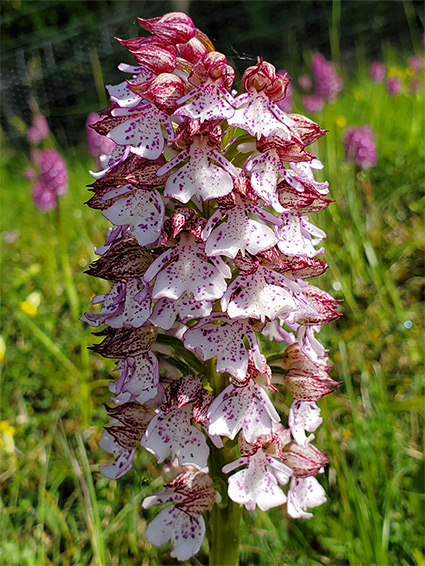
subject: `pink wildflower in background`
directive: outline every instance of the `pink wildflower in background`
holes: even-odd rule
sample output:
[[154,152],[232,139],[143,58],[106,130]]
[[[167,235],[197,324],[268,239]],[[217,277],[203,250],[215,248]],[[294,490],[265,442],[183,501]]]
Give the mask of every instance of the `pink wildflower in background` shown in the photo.
[[377,161],[377,151],[373,133],[370,127],[366,125],[361,127],[350,126],[346,128],[344,135],[344,139],[345,159],[359,166],[363,169],[368,169],[374,167]]
[[54,149],[50,149],[42,151],[41,156],[41,180],[45,186],[49,188],[56,196],[64,195],[68,189],[68,173],[65,161]]
[[39,151],[35,154],[37,158],[35,165],[36,169],[28,167],[25,172],[26,177],[33,181],[32,190],[32,196],[35,207],[43,212],[47,212],[55,208],[57,204],[57,197],[66,193],[68,189],[68,173],[65,161],[54,149]]
[[386,83],[386,88],[389,94],[393,95],[391,96],[396,96],[400,94],[402,90],[402,84],[401,80],[397,77],[392,77],[394,78],[389,78]]
[[32,126],[28,128],[27,133],[27,138],[29,142],[33,145],[38,145],[41,141],[49,136],[49,128],[48,123],[45,117],[38,112],[33,119]]
[[[181,470],[162,490],[142,501],[144,509],[168,503],[149,524],[145,535],[152,545],[172,544],[171,557],[186,561],[200,549],[206,530],[203,514],[208,512],[215,564],[236,563],[240,506],[264,511],[283,504],[292,518],[312,518],[311,509],[327,501],[316,475],[322,473],[329,460],[311,443],[322,419],[317,401],[340,384],[330,378],[327,352],[317,338],[321,325],[338,318],[336,299],[309,282],[329,268],[321,258],[325,233],[310,221],[310,214],[328,207],[328,182],[317,181],[314,173],[324,165],[307,149],[327,132],[309,118],[288,112],[289,77],[261,58],[244,71],[239,91],[231,90],[236,72],[186,14],[174,12],[138,23],[152,36],[117,40],[131,52],[137,65],[119,65],[129,79],[107,87],[112,102],[91,127],[101,137],[116,144],[110,153],[101,157],[101,170],[94,173],[89,204],[111,222],[104,245],[95,249],[99,257],[87,272],[110,282],[110,290],[93,298],[96,312],[87,312],[81,319],[96,329],[102,340],[91,348],[104,357],[117,359],[118,378],[109,383],[108,421],[99,444],[113,459],[100,470],[107,478],[118,479],[132,470],[136,450],[144,448],[156,457],[158,464]],[[343,86],[331,63],[322,70],[320,102],[333,99]],[[273,406],[273,394],[285,386],[294,396],[287,421]],[[267,338],[288,343],[274,367],[262,352]],[[227,457],[220,452],[226,444]]]
[[66,193],[68,189],[68,173],[65,160],[53,149],[41,150],[38,146],[50,133],[47,121],[40,113],[36,101],[31,97],[29,103],[34,115],[32,126],[27,129],[27,139],[31,143],[30,156],[32,167],[29,166],[25,168],[24,174],[27,179],[32,182],[32,196],[35,207],[45,213],[57,207],[57,197]]
[[423,67],[423,60],[421,57],[417,56],[412,56],[408,58],[408,66],[415,70],[421,70]]
[[311,77],[310,77],[307,75],[300,75],[298,78],[298,83],[301,89],[306,91],[310,90],[312,86],[312,82]]
[[325,100],[321,97],[316,95],[310,95],[312,96],[307,96],[302,98],[302,102],[305,110],[312,113],[319,112],[323,109],[325,104]]
[[383,63],[378,61],[374,61],[371,65],[370,70],[370,75],[373,81],[377,83],[382,83],[384,80],[386,76],[386,67]]
[[325,99],[330,102],[334,101],[343,88],[343,81],[337,72],[334,63],[327,60],[322,54],[318,53],[313,56],[312,63],[312,69],[314,81],[315,94]]
[[32,186],[32,196],[35,207],[41,211],[41,212],[46,213],[56,208],[57,203],[56,200],[56,196],[54,192],[40,180],[37,180]]

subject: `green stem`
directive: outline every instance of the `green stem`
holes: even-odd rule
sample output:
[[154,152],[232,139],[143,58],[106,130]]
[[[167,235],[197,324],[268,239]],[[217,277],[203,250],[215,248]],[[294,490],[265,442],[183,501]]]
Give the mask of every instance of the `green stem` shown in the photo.
[[59,253],[64,279],[65,287],[67,295],[72,318],[74,320],[78,319],[80,312],[80,308],[78,296],[69,259],[65,227],[63,221],[63,215],[61,209],[61,200],[59,197],[56,211],[57,229]]
[[53,220],[50,212],[47,216],[47,226],[46,230],[47,234],[46,242],[47,244],[47,248],[45,256],[47,265],[46,264],[47,281],[50,286],[52,294],[55,292],[59,282],[58,275],[58,265],[56,257],[56,236],[54,233],[54,229]]
[[[211,513],[209,536],[209,548],[210,552],[209,561],[209,566],[237,566],[239,562],[240,521],[241,509],[240,505],[230,500],[227,494],[227,477],[221,472],[224,465],[236,459],[235,451],[226,447],[219,449],[214,446],[210,446],[209,471],[215,486],[222,498],[222,502],[214,504]],[[206,363],[206,372],[215,397],[223,390],[227,384],[224,376],[217,374],[215,367],[215,360],[211,360]]]
[[333,0],[332,5],[332,20],[330,30],[330,37],[331,53],[332,59],[337,65],[339,68],[340,60],[340,47],[339,43],[341,12],[341,0]]

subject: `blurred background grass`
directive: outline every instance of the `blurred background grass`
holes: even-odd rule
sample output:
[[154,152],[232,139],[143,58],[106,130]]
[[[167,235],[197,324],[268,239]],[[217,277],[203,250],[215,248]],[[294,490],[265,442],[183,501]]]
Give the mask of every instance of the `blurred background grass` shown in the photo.
[[[254,2],[79,2],[3,2],[2,6],[2,128],[1,177],[2,289],[0,354],[2,363],[0,442],[1,460],[0,563],[5,565],[78,564],[170,564],[169,547],[151,548],[142,535],[152,512],[141,510],[140,501],[163,485],[152,457],[139,453],[134,470],[116,482],[102,477],[97,470],[107,456],[97,447],[105,417],[103,407],[114,364],[86,351],[92,340],[89,330],[76,320],[88,307],[92,295],[105,291],[107,285],[82,273],[94,257],[93,246],[102,244],[107,220],[81,203],[87,200],[88,169],[96,166],[86,153],[84,123],[89,111],[98,110],[106,100],[102,84],[122,81],[115,67],[120,61],[131,62],[126,50],[114,45],[113,36],[129,38],[138,35],[137,16],[152,17],[183,5],[200,28],[211,36],[240,72],[259,55],[290,72],[295,81],[294,110],[304,114],[295,78],[307,71],[312,51],[320,51],[337,62],[346,84],[337,101],[311,117],[330,132],[312,150],[324,163],[323,177],[329,180],[334,205],[310,218],[328,233],[325,258],[331,268],[316,283],[342,300],[343,318],[323,328],[322,339],[331,350],[332,378],[345,381],[336,393],[320,400],[324,422],[316,441],[331,463],[321,479],[330,501],[316,510],[311,521],[289,519],[284,509],[243,514],[241,564],[348,564],[353,565],[424,564],[424,471],[423,448],[424,402],[423,376],[424,264],[424,89],[391,97],[383,85],[371,82],[368,69],[372,59],[382,60],[402,77],[410,54],[422,54],[423,4],[418,2]],[[27,142],[20,129],[31,121],[28,99],[30,94],[37,100],[69,165],[70,191],[60,199],[60,209],[44,215],[34,209],[24,171],[29,162]],[[378,147],[377,167],[361,173],[343,160],[342,134],[346,124],[367,124],[373,129]],[[276,405],[285,420],[292,397],[284,392],[276,396]],[[207,564],[206,545],[190,564]]]

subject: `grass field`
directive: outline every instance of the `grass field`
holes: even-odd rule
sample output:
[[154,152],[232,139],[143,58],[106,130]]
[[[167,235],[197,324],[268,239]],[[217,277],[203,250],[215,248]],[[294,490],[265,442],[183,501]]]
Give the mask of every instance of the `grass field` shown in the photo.
[[[279,565],[342,564],[359,565],[424,565],[424,478],[423,439],[424,420],[423,345],[424,296],[424,91],[391,97],[382,85],[370,82],[365,64],[345,80],[345,88],[335,103],[311,117],[330,131],[314,149],[325,165],[323,176],[330,182],[331,196],[337,202],[311,219],[327,232],[325,259],[331,267],[317,284],[342,300],[343,317],[323,329],[322,336],[334,365],[331,376],[344,382],[338,391],[319,402],[324,420],[316,443],[331,461],[324,475],[318,477],[328,493],[328,502],[315,510],[313,520],[292,520],[279,508],[267,513],[243,513],[241,564]],[[3,369],[0,434],[1,467],[0,564],[25,566],[44,565],[91,565],[170,564],[169,547],[151,548],[143,535],[152,512],[141,510],[141,500],[163,486],[152,456],[140,454],[133,471],[118,481],[110,481],[99,474],[97,466],[108,458],[97,446],[106,416],[102,404],[108,398],[107,386],[114,363],[91,354],[86,347],[92,343],[91,332],[78,321],[94,294],[106,291],[107,285],[82,273],[94,258],[93,245],[102,245],[107,222],[101,215],[82,204],[88,198],[85,185],[92,181],[86,170],[93,167],[83,148],[60,148],[69,165],[70,191],[60,199],[60,209],[44,215],[35,211],[23,173],[28,157],[5,142],[1,157],[2,285],[2,331],[0,344]],[[362,173],[343,161],[342,133],[345,124],[367,124],[373,128],[378,148],[378,166]],[[277,409],[286,417],[291,395],[277,395]],[[189,564],[207,564],[207,544]],[[17,237],[12,243],[4,233],[14,230]]]

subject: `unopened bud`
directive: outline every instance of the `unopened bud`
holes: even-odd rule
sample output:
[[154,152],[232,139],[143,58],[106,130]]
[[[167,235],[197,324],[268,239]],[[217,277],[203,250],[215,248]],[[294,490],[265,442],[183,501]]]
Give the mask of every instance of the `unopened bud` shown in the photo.
[[205,57],[209,51],[206,47],[197,37],[194,37],[186,43],[178,44],[177,47],[180,57],[188,61],[193,64],[197,63]]
[[285,140],[279,136],[275,135],[267,137],[261,136],[257,143],[257,149],[262,153],[268,150],[275,150],[281,160],[294,163],[311,161],[315,157],[310,153],[308,152],[300,141],[295,138],[290,140]]
[[305,447],[300,445],[293,441],[285,446],[280,458],[292,469],[294,477],[308,477],[316,475],[324,465],[328,464],[328,460],[322,452],[310,444]]
[[135,85],[129,84],[130,90],[136,94],[155,104],[161,110],[171,115],[176,108],[176,101],[185,94],[185,85],[181,78],[171,73],[162,73],[150,81]]
[[303,353],[298,344],[296,342],[287,347],[285,353],[284,366],[288,371],[283,380],[285,387],[291,392],[295,399],[303,401],[315,401],[327,394],[332,392],[334,388],[339,386],[342,382],[337,382],[330,378],[327,371],[330,367],[324,364],[320,365],[313,362]]
[[89,275],[112,281],[118,281],[138,277],[142,277],[146,270],[152,262],[152,257],[149,251],[145,248],[140,246],[136,240],[128,238],[119,240],[110,247],[105,254],[91,264],[88,270],[86,271]]
[[174,44],[185,43],[192,39],[195,35],[196,31],[194,24],[190,17],[183,13],[179,12],[170,12],[161,17],[146,19],[138,18],[139,23],[142,28],[150,32],[159,38]]
[[202,472],[187,471],[175,478],[166,488],[174,491],[185,496],[182,502],[176,503],[176,507],[193,517],[197,517],[212,507],[217,498],[217,493],[213,486],[213,482],[210,476]]
[[335,299],[328,293],[312,285],[309,285],[303,288],[303,293],[311,304],[317,309],[318,313],[316,316],[315,314],[298,319],[297,323],[309,326],[320,324],[325,324],[342,316],[342,314],[335,311],[334,308],[338,305],[339,301]]
[[282,76],[276,73],[276,69],[273,65],[258,58],[257,65],[247,68],[243,74],[242,83],[244,91],[249,92],[253,90],[259,92],[263,91],[272,101],[276,102],[283,99],[286,94],[286,88],[290,81],[286,74]]
[[123,40],[116,38],[120,43],[129,49],[137,63],[157,75],[161,73],[171,73],[176,67],[176,50],[174,46],[169,44],[163,40],[156,37],[149,37],[147,38],[136,38],[128,40]]
[[194,66],[188,80],[193,86],[198,86],[207,82],[213,82],[218,84],[229,90],[233,82],[235,75],[233,68],[228,65],[226,56],[220,52],[214,51],[207,54],[204,58],[194,65]]
[[125,426],[134,428],[143,429],[143,434],[146,429],[148,424],[155,414],[154,410],[148,405],[135,402],[129,402],[113,407],[105,406],[107,412],[109,416],[120,421]]
[[132,449],[136,448],[140,446],[140,442],[144,433],[141,429],[131,427],[127,427],[120,425],[114,425],[104,429],[109,433],[110,433],[120,446],[127,449]]
[[152,345],[155,341],[159,330],[154,325],[148,325],[137,328],[129,328],[131,329],[121,328],[115,329],[108,327],[99,332],[93,334],[97,336],[105,336],[104,341],[89,348],[106,358],[122,358],[133,357],[145,352],[149,351]]
[[304,145],[309,145],[315,142],[327,132],[327,130],[323,129],[316,123],[304,116],[296,114],[289,114],[289,116],[295,123],[293,127],[300,139]]

